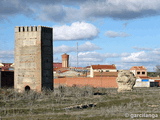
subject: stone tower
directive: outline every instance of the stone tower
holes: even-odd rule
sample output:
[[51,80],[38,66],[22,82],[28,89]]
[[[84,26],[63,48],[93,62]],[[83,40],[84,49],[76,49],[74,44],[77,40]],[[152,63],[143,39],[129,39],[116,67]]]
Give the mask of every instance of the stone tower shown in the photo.
[[65,54],[62,55],[62,67],[69,67],[69,55],[65,53]]
[[38,26],[31,26],[21,27],[17,26],[16,28],[15,26],[15,65],[14,70],[15,68],[14,81],[14,88],[21,92],[21,91],[28,90],[34,90],[38,92],[39,92],[43,89],[41,88],[49,89],[53,90],[53,50],[52,33],[52,28],[48,27]]

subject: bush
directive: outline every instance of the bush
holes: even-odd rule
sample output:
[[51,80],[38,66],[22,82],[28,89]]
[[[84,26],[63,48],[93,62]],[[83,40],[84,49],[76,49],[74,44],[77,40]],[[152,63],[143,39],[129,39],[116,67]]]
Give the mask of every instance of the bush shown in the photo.
[[[89,86],[79,87],[73,86],[75,87],[69,87],[61,86],[53,91],[49,90],[44,90],[40,93],[33,91],[26,92],[22,93],[17,92],[12,89],[0,89],[0,115],[2,119],[13,119],[18,120],[32,118],[33,120],[41,118],[42,119],[66,119],[67,116],[69,120],[82,119],[87,119],[97,120],[97,118],[106,119],[129,119],[124,117],[125,113],[133,114],[144,113],[154,113],[160,115],[159,108],[160,110],[159,99],[160,93],[158,88],[136,88],[131,92],[121,93],[117,93],[117,89],[113,88],[94,88]],[[91,104],[96,103],[96,107],[89,107],[85,109],[63,109],[72,106]],[[94,95],[98,92],[99,94]]]

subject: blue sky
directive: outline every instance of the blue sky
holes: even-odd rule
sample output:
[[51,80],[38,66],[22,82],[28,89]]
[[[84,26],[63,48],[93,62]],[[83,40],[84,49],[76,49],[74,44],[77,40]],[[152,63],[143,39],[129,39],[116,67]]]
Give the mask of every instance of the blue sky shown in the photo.
[[54,51],[54,62],[61,62],[61,56],[64,52],[70,55],[70,66],[77,66],[77,42],[78,44],[78,66],[86,66],[96,64],[115,64],[117,67],[117,69],[130,69],[131,66],[144,66],[150,71],[154,71],[155,66],[160,64],[160,46],[159,48],[160,40],[160,33],[159,35],[160,27],[159,23],[160,19],[160,0],[91,0],[32,0],[1,0],[0,3],[1,6],[0,11],[0,62],[14,62],[14,26],[34,26],[39,25],[53,27]]

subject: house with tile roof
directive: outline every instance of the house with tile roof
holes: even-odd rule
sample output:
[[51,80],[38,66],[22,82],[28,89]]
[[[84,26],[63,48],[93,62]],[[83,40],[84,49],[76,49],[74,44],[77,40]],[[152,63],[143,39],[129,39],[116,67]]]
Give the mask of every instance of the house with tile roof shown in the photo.
[[134,73],[133,74],[137,77],[142,77],[147,76],[147,69],[143,66],[134,66],[130,68],[130,71]]
[[2,71],[13,71],[14,69],[14,63],[0,63],[1,72]]
[[114,64],[110,65],[101,65],[97,64],[99,65],[91,65],[90,70],[90,77],[98,77],[102,76],[100,77],[105,76],[105,77],[108,76],[115,76],[113,77],[117,76],[118,73],[115,65]]
[[157,81],[156,83],[155,80],[152,78],[147,76],[147,69],[143,66],[134,66],[130,68],[130,71],[134,73],[133,74],[136,76],[137,80],[136,78],[136,82],[134,86],[135,87],[153,87],[158,85]]

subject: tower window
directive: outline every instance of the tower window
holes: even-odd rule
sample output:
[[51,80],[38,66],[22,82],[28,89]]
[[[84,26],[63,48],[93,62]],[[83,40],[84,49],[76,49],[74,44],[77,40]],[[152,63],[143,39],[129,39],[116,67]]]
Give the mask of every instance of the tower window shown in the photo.
[[142,72],[142,74],[145,74],[145,72]]
[[139,70],[137,73],[138,74],[140,74]]

